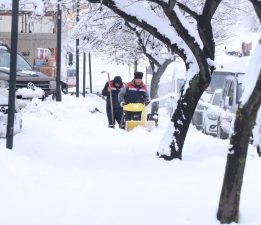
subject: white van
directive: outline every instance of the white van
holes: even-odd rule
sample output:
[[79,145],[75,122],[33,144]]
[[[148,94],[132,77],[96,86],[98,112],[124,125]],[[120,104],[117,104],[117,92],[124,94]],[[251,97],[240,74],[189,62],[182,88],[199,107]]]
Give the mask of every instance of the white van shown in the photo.
[[243,72],[242,73],[235,76],[228,76],[225,80],[221,96],[221,103],[220,107],[225,111],[221,114],[218,121],[217,134],[219,138],[224,139],[228,138],[231,128],[232,121],[235,119],[235,114],[237,110],[240,98],[241,98],[243,91],[242,87],[242,83],[244,76]]
[[216,89],[224,88],[223,87],[224,83],[226,78],[229,76],[235,77],[243,73],[238,72],[224,71],[214,71],[211,77],[211,81],[209,86],[208,87],[201,97],[201,98],[197,106],[192,119],[192,124],[196,126],[197,129],[202,130],[203,130],[203,115],[205,110],[207,109],[205,104],[201,104],[202,102],[204,103],[205,102],[209,103],[211,97]]

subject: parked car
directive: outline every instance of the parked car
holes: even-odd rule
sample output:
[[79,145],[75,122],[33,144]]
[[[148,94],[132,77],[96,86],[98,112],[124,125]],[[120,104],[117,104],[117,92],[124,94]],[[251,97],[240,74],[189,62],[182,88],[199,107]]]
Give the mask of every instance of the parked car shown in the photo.
[[211,81],[210,84],[206,90],[203,94],[201,98],[202,101],[200,101],[197,106],[192,119],[192,124],[196,126],[197,129],[202,130],[203,128],[203,114],[206,108],[201,104],[202,102],[203,101],[208,102],[210,99],[215,90],[218,89],[223,88],[224,82],[226,77],[231,76],[236,76],[239,74],[243,74],[239,72],[221,71],[214,71],[211,77]]
[[[34,71],[31,66],[21,55],[17,54],[17,62],[16,85],[16,97],[18,101],[19,106],[22,107],[30,100],[35,97],[44,99],[47,96],[55,93],[56,86],[56,82],[53,78],[49,77],[43,73]],[[9,89],[10,64],[10,56],[11,56],[9,48],[5,45],[0,42],[0,87]]]
[[[5,138],[6,136],[7,127],[8,109],[8,93],[7,89],[3,88],[0,88],[0,138]],[[14,134],[20,133],[22,130],[22,116],[17,102],[17,100],[15,104],[14,123]]]
[[[224,87],[222,91],[221,98],[221,102],[220,107],[222,110],[218,118],[217,132],[217,136],[222,139],[227,139],[230,135],[233,128],[233,123],[235,119],[235,115],[238,108],[238,105],[241,97],[243,93],[242,83],[243,77],[244,79],[244,74],[239,74],[236,76],[228,76],[225,80]],[[260,157],[261,157],[261,153],[260,148],[261,144],[261,128],[260,121],[257,121],[257,124],[254,126],[253,131],[252,137],[250,138],[250,142],[256,149],[259,156]]]
[[208,106],[211,98],[213,94],[205,91],[202,95],[197,105],[196,109],[192,118],[192,123],[198,130],[202,130],[203,128],[203,117],[204,113]]
[[203,130],[202,128],[203,133],[208,134],[215,136],[217,136],[217,129],[218,121],[220,113],[220,105],[222,89],[216,89],[210,100],[209,105],[210,106],[205,106],[205,110],[203,113]]
[[242,87],[242,82],[244,75],[245,74],[239,74],[236,76],[228,76],[225,80],[224,86],[222,92],[221,99],[221,103],[220,105],[223,110],[218,120],[218,129],[217,134],[219,138],[224,139],[228,138],[235,115],[236,112],[238,107],[239,101],[242,95],[243,90]]

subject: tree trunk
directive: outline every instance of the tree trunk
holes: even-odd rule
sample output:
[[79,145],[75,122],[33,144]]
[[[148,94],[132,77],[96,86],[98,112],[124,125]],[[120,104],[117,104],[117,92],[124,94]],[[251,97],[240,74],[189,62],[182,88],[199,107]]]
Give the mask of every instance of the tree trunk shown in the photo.
[[237,111],[236,118],[234,126],[234,133],[230,140],[230,146],[227,158],[227,162],[226,167],[221,194],[219,202],[219,206],[217,215],[217,219],[222,223],[227,223],[238,222],[239,216],[239,207],[241,191],[246,160],[249,141],[252,129],[254,125],[256,118],[257,112],[260,106],[261,102],[261,71],[260,71],[258,80],[254,89],[248,101],[243,108],[239,108]]
[[202,80],[201,76],[197,75],[192,79],[189,87],[183,94],[184,90],[181,91],[181,95],[178,101],[176,110],[173,115],[171,120],[174,124],[174,131],[173,138],[170,145],[170,155],[162,154],[158,153],[158,155],[166,160],[171,160],[175,158],[182,159],[182,151],[187,132],[197,104],[202,94],[205,90],[208,85],[208,83]]
[[[231,142],[232,148],[229,149],[229,153],[227,157],[227,162],[226,167],[220,199],[218,212],[217,214],[217,218],[221,223],[225,223],[238,222],[239,208],[240,197],[241,189],[243,181],[243,176],[244,172],[248,146],[250,133],[252,127],[249,126],[249,120],[247,119],[240,118],[243,113],[241,108],[237,113],[237,119],[235,125],[235,134],[231,138]],[[246,129],[240,129],[240,127],[244,127]]]
[[137,72],[138,62],[137,60],[134,60],[134,72]]

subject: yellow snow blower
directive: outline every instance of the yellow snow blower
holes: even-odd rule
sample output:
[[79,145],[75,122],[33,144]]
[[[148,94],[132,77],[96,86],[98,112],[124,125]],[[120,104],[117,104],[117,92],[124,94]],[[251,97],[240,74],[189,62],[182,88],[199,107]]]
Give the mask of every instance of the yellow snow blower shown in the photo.
[[130,103],[128,104],[123,106],[123,112],[125,116],[125,130],[128,131],[132,130],[133,129],[138,126],[141,126],[146,127],[147,130],[150,131],[155,127],[155,121],[148,121],[147,118],[147,108],[144,104],[140,103]]

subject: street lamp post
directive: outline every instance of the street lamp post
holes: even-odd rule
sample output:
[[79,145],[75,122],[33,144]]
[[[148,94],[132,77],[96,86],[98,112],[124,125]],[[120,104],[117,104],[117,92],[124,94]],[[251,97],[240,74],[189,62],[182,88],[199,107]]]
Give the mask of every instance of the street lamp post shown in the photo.
[[[79,97],[79,38],[77,38],[76,41],[76,97]],[[76,21],[78,24],[79,20],[79,0],[77,0],[76,11]]]
[[85,97],[86,82],[86,54],[84,51],[83,56],[83,97]]
[[6,143],[6,147],[10,149],[14,148],[13,147],[13,142],[14,122],[15,102],[15,97],[16,99],[15,92],[16,80],[17,50],[18,25],[18,18],[19,4],[19,0],[13,0],[12,3],[12,17],[11,38],[11,49],[10,70],[9,90],[8,105],[8,119],[7,124]]
[[92,76],[91,63],[91,55],[90,51],[88,55],[89,57],[89,73],[90,87],[90,93],[92,93]]
[[58,2],[57,19],[57,62],[56,79],[56,101],[60,101],[62,100],[61,93],[61,57],[61,52],[62,32],[62,14],[61,5],[61,1]]

